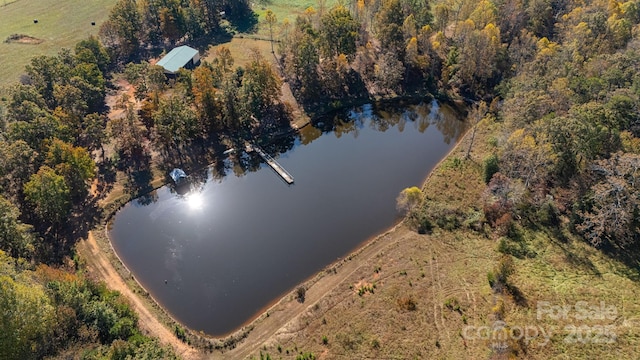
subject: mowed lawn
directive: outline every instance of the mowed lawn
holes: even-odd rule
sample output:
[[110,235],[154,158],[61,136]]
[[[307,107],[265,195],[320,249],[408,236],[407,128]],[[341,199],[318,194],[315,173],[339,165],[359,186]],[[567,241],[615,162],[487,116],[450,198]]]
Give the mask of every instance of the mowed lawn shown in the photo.
[[[19,80],[19,76],[24,72],[24,67],[32,57],[43,55],[55,55],[62,47],[71,48],[79,41],[91,35],[97,35],[100,26],[107,18],[111,8],[117,0],[18,0],[0,7],[0,87],[6,86]],[[21,34],[37,38],[44,41],[38,44],[5,43],[5,41],[11,34]],[[33,23],[35,19],[39,20],[37,24]],[[92,26],[93,21],[96,25]]]

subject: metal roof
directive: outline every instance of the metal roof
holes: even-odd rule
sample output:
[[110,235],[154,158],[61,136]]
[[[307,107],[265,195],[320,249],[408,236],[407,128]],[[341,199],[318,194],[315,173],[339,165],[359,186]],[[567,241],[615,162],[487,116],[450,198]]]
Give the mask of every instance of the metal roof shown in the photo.
[[180,46],[172,50],[155,64],[161,66],[167,71],[173,73],[177,72],[180,68],[185,66],[197,53],[198,55],[198,50],[192,48],[188,46]]

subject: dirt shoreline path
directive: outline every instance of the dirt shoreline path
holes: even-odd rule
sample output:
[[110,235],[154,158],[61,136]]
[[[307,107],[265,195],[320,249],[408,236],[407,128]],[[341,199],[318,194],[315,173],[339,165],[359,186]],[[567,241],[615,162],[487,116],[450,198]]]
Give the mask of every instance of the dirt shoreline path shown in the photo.
[[109,288],[120,292],[124,297],[128,299],[131,305],[138,315],[139,319],[138,322],[141,328],[149,335],[159,338],[160,342],[166,345],[170,345],[179,356],[186,360],[192,360],[203,359],[203,354],[185,344],[181,341],[154,316],[145,305],[146,300],[144,300],[134,293],[117,272],[105,254],[100,248],[95,239],[92,232],[89,232],[88,238],[78,243],[77,248],[78,252],[82,254],[87,266],[88,271],[106,283]]

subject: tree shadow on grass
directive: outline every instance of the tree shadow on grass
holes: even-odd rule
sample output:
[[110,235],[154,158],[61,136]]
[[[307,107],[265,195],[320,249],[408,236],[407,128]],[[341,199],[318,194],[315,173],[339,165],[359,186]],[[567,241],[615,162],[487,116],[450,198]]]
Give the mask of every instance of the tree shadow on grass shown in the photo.
[[[573,238],[565,233],[562,229],[557,226],[544,227],[537,228],[546,233],[551,240],[563,253],[565,260],[574,267],[581,269],[590,274],[597,276],[602,276],[602,272],[597,267],[585,254],[577,251],[581,250],[574,243],[580,241],[587,241],[580,238]],[[640,244],[628,246],[624,248],[617,247],[610,244],[606,244],[596,250],[601,252],[613,261],[611,264],[614,272],[635,282],[640,282]],[[587,243],[586,246],[592,246]]]
[[124,184],[124,192],[129,195],[130,199],[138,198],[144,196],[148,197],[150,199],[148,203],[155,201],[153,196],[147,196],[153,189],[152,183],[153,179],[153,174],[151,168],[151,155],[143,149],[141,149],[129,157],[123,158],[119,163],[119,170],[123,171],[126,175],[126,180]]
[[606,245],[600,250],[610,258],[618,261],[624,265],[624,267],[614,265],[614,271],[619,274],[626,277],[635,282],[640,282],[640,244],[633,244],[623,248],[618,247],[611,245]]
[[251,11],[243,16],[237,16],[228,20],[236,30],[241,33],[256,33],[258,28],[259,20],[259,15]]
[[527,300],[524,294],[518,287],[510,283],[505,284],[505,289],[511,296],[516,305],[520,307],[527,308],[529,305]]
[[48,264],[60,264],[64,263],[66,258],[73,255],[75,245],[79,240],[87,238],[89,231],[99,224],[103,215],[102,208],[98,205],[99,197],[87,196],[83,201],[75,205],[63,223],[50,225],[41,224],[35,227],[36,231],[43,237],[37,245],[36,257]]
[[150,169],[140,169],[132,171],[127,174],[127,181],[125,184],[125,191],[129,194],[131,198],[136,198],[148,193],[152,191],[153,189],[151,182],[154,178]]

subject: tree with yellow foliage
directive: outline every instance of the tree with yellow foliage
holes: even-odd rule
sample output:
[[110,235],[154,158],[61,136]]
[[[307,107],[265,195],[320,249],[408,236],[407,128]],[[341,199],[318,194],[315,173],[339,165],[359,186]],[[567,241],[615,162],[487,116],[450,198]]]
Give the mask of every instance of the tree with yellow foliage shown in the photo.
[[413,186],[402,190],[396,200],[397,204],[397,209],[405,213],[410,213],[416,210],[421,203],[423,198],[423,194],[419,187]]

